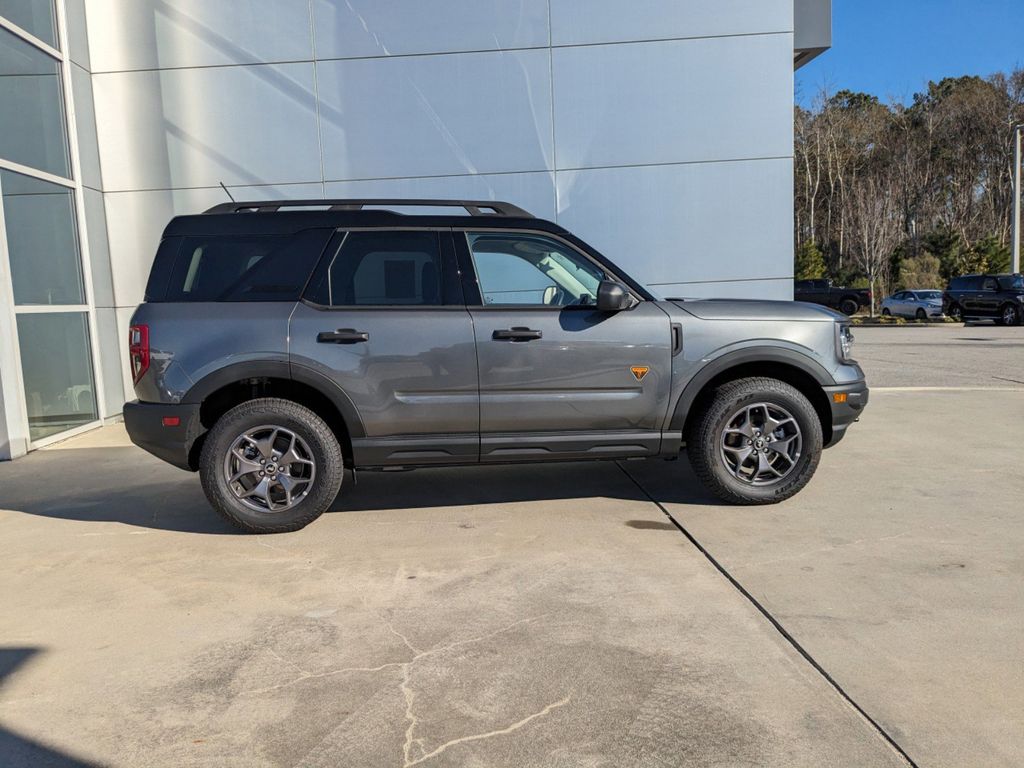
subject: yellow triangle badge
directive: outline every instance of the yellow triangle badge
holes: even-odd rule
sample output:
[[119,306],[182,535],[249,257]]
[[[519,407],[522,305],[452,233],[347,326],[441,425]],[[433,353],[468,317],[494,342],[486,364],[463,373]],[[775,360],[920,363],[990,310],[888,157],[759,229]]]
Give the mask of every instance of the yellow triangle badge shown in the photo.
[[649,371],[649,367],[645,366],[634,366],[630,368],[630,369],[637,381],[641,381],[647,375]]

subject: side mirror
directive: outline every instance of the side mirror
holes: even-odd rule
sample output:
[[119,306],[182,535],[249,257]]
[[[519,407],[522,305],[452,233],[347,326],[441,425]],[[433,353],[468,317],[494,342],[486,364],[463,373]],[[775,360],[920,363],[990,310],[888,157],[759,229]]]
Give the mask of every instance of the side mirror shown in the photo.
[[601,312],[616,312],[628,309],[632,306],[632,298],[624,286],[614,281],[603,280],[598,287],[596,308]]

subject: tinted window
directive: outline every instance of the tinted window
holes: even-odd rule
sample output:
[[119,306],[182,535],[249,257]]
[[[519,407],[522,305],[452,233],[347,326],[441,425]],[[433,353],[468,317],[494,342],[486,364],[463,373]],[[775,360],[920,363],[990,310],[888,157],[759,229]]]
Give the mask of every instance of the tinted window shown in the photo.
[[999,280],[1000,287],[1004,290],[1024,290],[1024,275],[1010,275],[1012,276],[1000,277]]
[[810,288],[811,282],[806,280],[802,280],[800,281],[796,281],[795,286],[796,290],[805,290]]
[[[164,300],[174,302],[259,301],[290,301],[298,298],[331,232],[327,230],[308,230],[294,235],[216,236],[181,238],[179,248],[168,247],[173,259]],[[168,254],[161,247],[147,289],[158,295],[157,279],[161,279]]]
[[982,286],[982,290],[989,291],[994,291],[998,290],[998,284],[995,278],[984,278]]
[[471,233],[467,236],[484,304],[519,304],[553,306],[587,306],[595,304],[599,283],[606,278],[604,271],[568,246],[546,237],[527,234],[489,233]]
[[438,233],[418,231],[390,231],[386,232],[348,232],[336,254],[328,259],[311,284],[306,297],[315,303],[333,306],[409,306],[441,304],[441,276],[442,270]]
[[917,298],[924,300],[934,300],[941,299],[941,292],[936,290],[929,290],[927,291],[920,291],[916,293]]

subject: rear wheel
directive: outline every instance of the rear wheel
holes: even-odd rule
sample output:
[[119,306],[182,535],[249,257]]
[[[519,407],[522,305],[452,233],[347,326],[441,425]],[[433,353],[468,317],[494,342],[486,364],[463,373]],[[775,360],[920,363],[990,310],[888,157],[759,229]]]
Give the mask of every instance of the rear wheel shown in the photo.
[[204,491],[212,506],[231,522],[249,532],[270,533],[298,530],[319,517],[335,499],[341,486],[344,468],[341,449],[330,427],[311,410],[291,401],[274,398],[263,398],[242,403],[226,413],[216,423],[204,443],[200,459],[200,475]]
[[746,505],[775,503],[793,496],[809,482],[819,463],[823,441],[821,425],[817,413],[805,396],[792,386],[776,379],[758,377],[738,380],[719,387],[704,411],[696,414],[687,436],[687,451],[696,474],[710,491],[725,501]]
[[858,311],[859,307],[858,302],[850,298],[845,298],[840,302],[839,307],[840,311],[848,316],[852,316]]

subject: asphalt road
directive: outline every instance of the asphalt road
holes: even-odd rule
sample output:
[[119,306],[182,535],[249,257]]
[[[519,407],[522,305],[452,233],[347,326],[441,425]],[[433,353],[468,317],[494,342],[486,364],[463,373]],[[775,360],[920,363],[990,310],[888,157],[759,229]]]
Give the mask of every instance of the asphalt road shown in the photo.
[[107,428],[0,466],[0,520],[5,536],[0,565],[0,765],[413,766],[908,765],[900,750],[919,766],[1018,766],[1024,749],[1024,514],[1018,442],[1024,431],[1024,386],[990,379],[992,369],[1019,377],[1021,329],[972,328],[860,329],[857,352],[875,389],[870,408],[841,444],[826,453],[814,481],[796,498],[772,508],[718,506],[699,488],[685,461],[434,470],[360,475],[331,512],[302,532],[270,537],[238,536],[207,508],[196,480],[128,446],[119,427]]
[[866,372],[871,387],[1024,387],[1024,327],[1002,327],[979,323],[966,326],[959,324],[939,324],[922,326],[862,327],[855,329],[855,355]]

